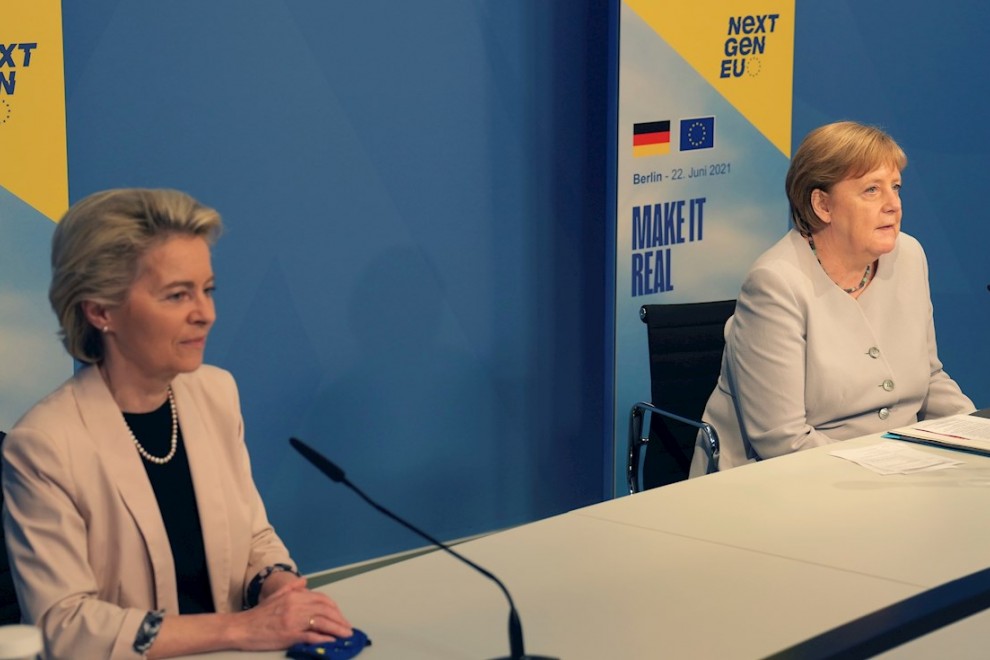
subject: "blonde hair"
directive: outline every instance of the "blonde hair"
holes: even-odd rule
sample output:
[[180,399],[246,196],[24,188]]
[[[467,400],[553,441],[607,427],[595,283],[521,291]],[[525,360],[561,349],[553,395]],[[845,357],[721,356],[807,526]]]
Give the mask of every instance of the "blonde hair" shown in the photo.
[[222,221],[217,211],[201,204],[190,196],[177,190],[117,189],[95,193],[75,203],[62,218],[53,235],[51,256],[52,278],[48,297],[60,324],[60,338],[70,355],[84,363],[99,363],[105,355],[102,334],[88,322],[81,304],[88,300],[110,307],[123,303],[136,276],[140,259],[152,247],[175,235],[202,237],[212,246],[222,231]]
[[903,150],[890,135],[878,128],[850,121],[843,121],[822,126],[810,132],[804,139],[792,159],[785,181],[785,189],[789,200],[791,217],[795,228],[804,236],[811,236],[826,226],[814,211],[811,200],[813,191],[817,189],[829,192],[833,185],[846,178],[859,177],[881,166],[890,165],[902,170],[907,166],[907,158]]

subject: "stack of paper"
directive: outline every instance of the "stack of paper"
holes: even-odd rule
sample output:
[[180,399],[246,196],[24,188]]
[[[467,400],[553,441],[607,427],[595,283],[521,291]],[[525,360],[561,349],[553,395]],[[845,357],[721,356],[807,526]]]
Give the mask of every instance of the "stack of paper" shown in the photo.
[[882,475],[906,474],[943,469],[961,465],[962,461],[932,454],[894,443],[881,442],[877,444],[858,448],[833,450],[829,454],[854,462]]
[[957,415],[943,418],[923,421],[909,426],[893,430],[883,436],[889,438],[935,445],[948,448],[990,455],[990,419],[984,417],[969,415]]

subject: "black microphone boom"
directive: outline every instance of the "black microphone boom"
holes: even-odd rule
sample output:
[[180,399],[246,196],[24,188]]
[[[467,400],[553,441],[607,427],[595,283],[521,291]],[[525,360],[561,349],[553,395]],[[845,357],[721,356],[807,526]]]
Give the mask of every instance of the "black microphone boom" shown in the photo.
[[289,441],[293,448],[330,479],[335,482],[344,484],[371,506],[378,511],[479,572],[497,584],[509,602],[509,626],[510,657],[495,660],[558,660],[547,656],[530,656],[525,654],[522,627],[513,599],[504,584],[495,575],[454,550],[444,543],[374,501],[359,488],[348,480],[343,470],[327,458],[297,438],[292,437]]

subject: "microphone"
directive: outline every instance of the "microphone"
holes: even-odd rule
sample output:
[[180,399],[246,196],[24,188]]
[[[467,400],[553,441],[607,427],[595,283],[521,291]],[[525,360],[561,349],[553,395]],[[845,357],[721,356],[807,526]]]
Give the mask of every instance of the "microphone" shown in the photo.
[[345,485],[376,510],[469,566],[496,583],[508,600],[509,608],[508,630],[510,649],[510,656],[498,658],[494,660],[559,660],[548,656],[526,655],[524,648],[522,625],[513,600],[506,586],[493,574],[443,543],[373,500],[347,478],[343,470],[327,458],[297,438],[293,437],[288,440],[292,447],[332,481]]

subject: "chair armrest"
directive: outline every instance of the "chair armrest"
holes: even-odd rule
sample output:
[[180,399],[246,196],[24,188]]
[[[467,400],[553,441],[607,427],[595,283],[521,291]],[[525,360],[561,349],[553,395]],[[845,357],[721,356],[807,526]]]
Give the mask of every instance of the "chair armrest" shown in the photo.
[[657,414],[699,429],[704,435],[707,443],[706,450],[709,456],[708,474],[717,471],[720,450],[718,436],[716,430],[707,422],[689,419],[657,407],[650,403],[644,402],[638,402],[632,406],[630,414],[627,460],[627,483],[630,495],[642,490],[638,477],[639,467],[642,452],[649,441],[649,437],[643,437],[642,430],[644,413]]

